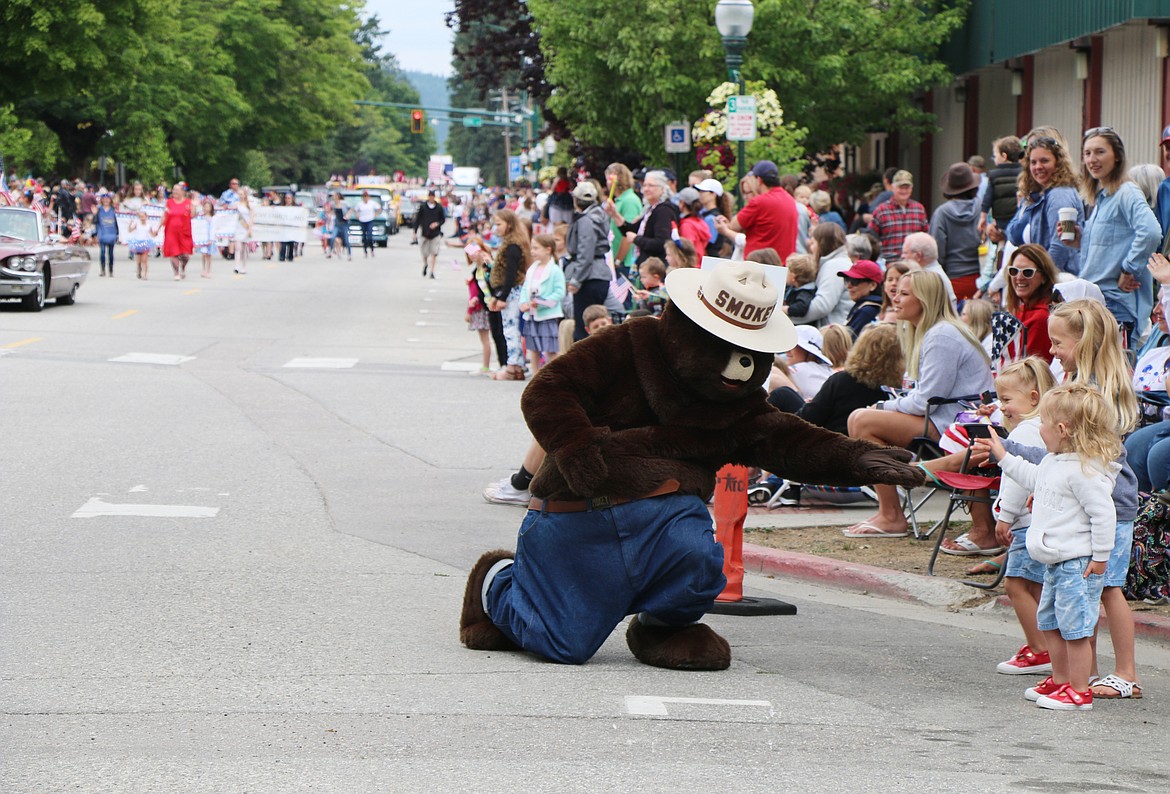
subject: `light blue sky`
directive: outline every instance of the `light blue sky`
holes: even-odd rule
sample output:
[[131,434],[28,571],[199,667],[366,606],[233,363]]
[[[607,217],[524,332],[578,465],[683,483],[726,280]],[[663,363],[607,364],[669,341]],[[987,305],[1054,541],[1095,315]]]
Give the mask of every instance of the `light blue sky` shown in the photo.
[[366,0],[367,13],[378,15],[383,29],[389,29],[390,33],[384,41],[384,51],[394,54],[403,69],[450,76],[452,31],[445,26],[444,14],[452,10],[454,5],[453,0]]

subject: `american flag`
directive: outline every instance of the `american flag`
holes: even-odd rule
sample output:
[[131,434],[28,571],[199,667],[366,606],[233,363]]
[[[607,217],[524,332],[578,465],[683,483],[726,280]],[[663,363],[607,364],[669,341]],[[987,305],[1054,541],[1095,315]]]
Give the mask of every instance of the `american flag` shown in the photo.
[[992,369],[997,372],[1008,364],[1026,357],[1027,329],[1020,320],[1010,313],[1001,311],[993,313],[991,322],[993,343],[991,353]]
[[76,217],[69,222],[70,232],[68,242],[74,244],[80,240],[81,236],[81,221]]

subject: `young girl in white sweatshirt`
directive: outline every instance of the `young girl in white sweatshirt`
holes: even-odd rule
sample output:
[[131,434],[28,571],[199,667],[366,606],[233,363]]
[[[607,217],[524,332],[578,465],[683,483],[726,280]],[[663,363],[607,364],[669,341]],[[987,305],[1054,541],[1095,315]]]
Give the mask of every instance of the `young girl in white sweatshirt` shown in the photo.
[[1095,630],[1105,570],[1114,542],[1116,515],[1112,494],[1121,448],[1114,410],[1097,390],[1074,383],[1049,391],[1040,402],[1040,434],[1049,453],[1038,465],[1006,452],[995,433],[989,439],[992,455],[998,460],[1005,476],[1033,492],[1032,519],[1025,538],[1029,556],[1046,566],[1037,615],[1038,629],[1044,633],[1052,663],[1052,676],[1024,694],[1042,708],[1064,710],[1091,710],[1093,695],[1088,683],[1094,657],[1091,640]]

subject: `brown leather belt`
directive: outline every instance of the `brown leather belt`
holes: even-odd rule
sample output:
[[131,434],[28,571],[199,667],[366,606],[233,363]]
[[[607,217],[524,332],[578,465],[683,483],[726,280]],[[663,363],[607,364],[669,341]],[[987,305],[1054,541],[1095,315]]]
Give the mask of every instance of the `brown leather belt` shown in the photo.
[[680,482],[671,478],[651,492],[639,496],[627,497],[597,497],[590,499],[569,501],[545,500],[534,498],[529,502],[529,509],[553,513],[561,513],[584,512],[595,510],[601,510],[638,500],[676,493],[680,487]]

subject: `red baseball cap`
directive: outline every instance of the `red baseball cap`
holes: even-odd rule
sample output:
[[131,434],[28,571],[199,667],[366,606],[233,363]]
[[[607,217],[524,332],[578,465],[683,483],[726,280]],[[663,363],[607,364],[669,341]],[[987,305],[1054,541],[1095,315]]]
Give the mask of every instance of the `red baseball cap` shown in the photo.
[[848,270],[838,272],[838,276],[847,278],[867,280],[880,284],[883,279],[883,272],[878,264],[870,260],[859,260]]

